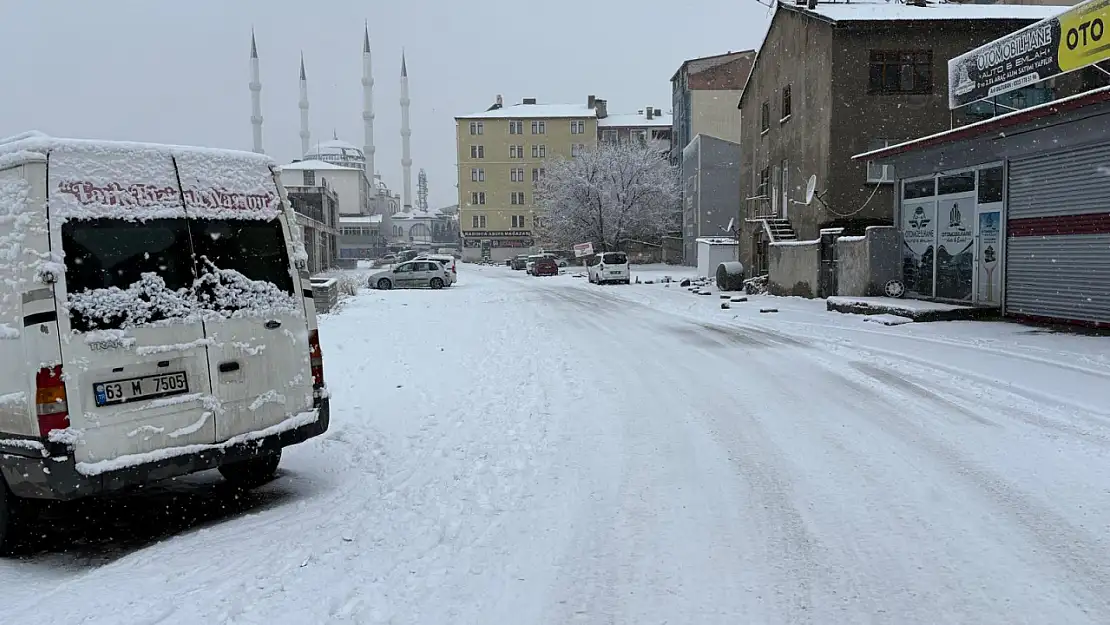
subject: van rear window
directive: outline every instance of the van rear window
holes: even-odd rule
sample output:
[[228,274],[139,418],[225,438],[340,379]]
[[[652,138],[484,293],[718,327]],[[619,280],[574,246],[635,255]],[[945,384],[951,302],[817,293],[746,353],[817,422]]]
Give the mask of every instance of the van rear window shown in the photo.
[[623,253],[607,253],[604,255],[603,262],[606,264],[626,264],[628,261],[627,255]]
[[220,269],[237,271],[249,279],[271,283],[287,294],[295,294],[293,277],[290,273],[290,264],[280,220],[211,220],[197,219],[190,222],[193,238],[193,246],[198,260],[206,259]]
[[245,308],[290,307],[296,302],[293,277],[280,221],[155,219],[144,222],[131,222],[113,219],[68,220],[61,226],[71,327],[78,332],[139,326],[169,319],[186,317],[201,308],[229,312]]

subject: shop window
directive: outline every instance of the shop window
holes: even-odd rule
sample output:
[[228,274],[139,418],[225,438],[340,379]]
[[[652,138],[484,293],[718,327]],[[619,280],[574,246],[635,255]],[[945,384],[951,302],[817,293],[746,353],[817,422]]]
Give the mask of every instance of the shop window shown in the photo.
[[978,175],[978,203],[983,204],[1003,202],[1004,171],[1002,166],[998,166],[985,169],[979,170]]
[[905,182],[903,186],[903,199],[914,199],[918,198],[931,197],[935,195],[936,180],[933,178],[930,179],[910,182]]
[[937,191],[938,195],[947,195],[960,193],[971,192],[975,190],[975,171],[971,171],[947,176],[939,177],[937,183]]

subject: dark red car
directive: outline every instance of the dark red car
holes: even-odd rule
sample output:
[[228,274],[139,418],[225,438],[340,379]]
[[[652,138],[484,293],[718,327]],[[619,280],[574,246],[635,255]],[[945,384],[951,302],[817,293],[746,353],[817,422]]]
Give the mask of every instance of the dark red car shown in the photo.
[[534,276],[554,276],[559,274],[559,267],[557,261],[552,258],[541,258],[536,260],[533,269]]

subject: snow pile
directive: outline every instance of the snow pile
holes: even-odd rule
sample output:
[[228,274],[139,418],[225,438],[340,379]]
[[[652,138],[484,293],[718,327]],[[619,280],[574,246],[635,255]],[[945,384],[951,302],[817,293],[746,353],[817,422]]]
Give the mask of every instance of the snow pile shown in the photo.
[[238,271],[227,269],[220,269],[206,259],[202,259],[204,270],[202,274],[197,280],[194,288],[199,306],[207,310],[234,312],[237,316],[245,314],[296,314],[300,308],[299,300],[268,281],[251,280]]
[[8,324],[0,323],[0,340],[9,339],[7,340],[20,338],[20,332]]
[[[164,279],[154,273],[142,273],[140,280],[123,289],[114,286],[69,294],[68,309],[86,318],[92,327],[127,329],[142,326],[157,326],[180,322],[191,322],[228,316],[234,317],[291,314],[296,315],[301,312],[299,300],[268,281],[253,280],[234,270],[217,268],[209,261],[205,260],[205,271],[194,283],[192,291],[186,289],[172,290],[167,287]],[[199,344],[166,346],[168,351],[199,346]]]
[[163,278],[154,273],[145,273],[125,290],[115,286],[69,294],[68,305],[69,309],[85,317],[93,328],[100,326],[124,329],[139,326],[148,326],[158,322],[185,319],[195,311],[195,304],[185,289],[175,291],[168,288]]
[[0,179],[0,265],[10,269],[0,280],[0,339],[14,339],[20,337],[20,331],[22,295],[34,277],[42,260],[32,247],[28,245],[28,238],[45,232],[43,216],[30,210],[31,190],[29,183],[22,179]]

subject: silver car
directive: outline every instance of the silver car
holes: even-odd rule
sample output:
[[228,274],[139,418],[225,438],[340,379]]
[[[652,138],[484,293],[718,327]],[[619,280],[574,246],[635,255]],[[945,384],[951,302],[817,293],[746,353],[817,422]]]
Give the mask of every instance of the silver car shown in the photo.
[[451,283],[451,277],[442,264],[433,260],[414,260],[399,264],[387,270],[372,274],[368,280],[368,287],[384,290],[399,288],[422,288],[441,289]]

